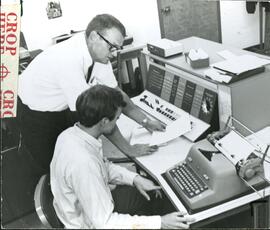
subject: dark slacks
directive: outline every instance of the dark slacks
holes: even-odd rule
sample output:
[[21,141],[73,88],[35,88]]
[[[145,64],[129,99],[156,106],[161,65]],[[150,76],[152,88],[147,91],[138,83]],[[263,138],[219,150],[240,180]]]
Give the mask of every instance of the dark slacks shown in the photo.
[[147,193],[150,195],[150,201],[147,201],[145,197],[143,197],[135,187],[129,186],[117,186],[112,192],[113,197],[115,205],[114,211],[122,214],[139,215],[147,215],[145,216],[154,215],[164,215],[175,211],[175,209],[171,203],[163,193],[161,198],[156,198],[153,191]]
[[56,141],[59,134],[64,130],[74,124],[69,118],[67,110],[59,112],[43,112],[31,110],[28,106],[24,105],[18,97],[18,114],[21,133],[22,137],[21,137],[23,152],[28,155],[34,163],[38,172],[37,173],[41,175],[49,172],[50,163],[52,159]]

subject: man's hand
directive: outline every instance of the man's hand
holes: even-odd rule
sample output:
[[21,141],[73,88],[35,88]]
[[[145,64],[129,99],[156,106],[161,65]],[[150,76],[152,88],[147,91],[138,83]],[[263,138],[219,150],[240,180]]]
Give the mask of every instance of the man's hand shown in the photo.
[[164,124],[159,121],[155,120],[152,120],[148,119],[146,123],[146,124],[143,125],[145,129],[146,129],[150,132],[152,133],[154,131],[165,131],[166,127]]
[[154,184],[154,182],[139,175],[135,177],[133,183],[134,185],[138,190],[148,201],[150,200],[150,196],[147,194],[147,190],[148,191],[156,190],[156,197],[158,197],[159,195],[160,199],[162,196],[160,191],[161,187]]
[[134,144],[136,145],[131,145],[130,150],[128,154],[128,156],[133,157],[137,157],[147,155],[149,155],[158,150],[158,146],[155,145],[151,146],[147,145],[149,144]]
[[172,212],[174,213],[167,214],[161,217],[161,228],[164,229],[178,229],[180,228],[185,229],[189,228],[189,223],[195,221],[195,219],[190,217],[187,217],[183,216],[187,213],[181,212]]

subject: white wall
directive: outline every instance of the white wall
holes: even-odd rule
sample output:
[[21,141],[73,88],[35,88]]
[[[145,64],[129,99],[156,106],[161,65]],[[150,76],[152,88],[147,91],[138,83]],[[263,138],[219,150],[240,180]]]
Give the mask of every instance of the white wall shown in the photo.
[[224,44],[231,45],[236,47],[243,48],[259,44],[259,8],[257,3],[256,10],[254,14],[248,14],[246,10],[246,1],[228,1],[222,0],[220,3],[221,14],[222,36],[222,41]]
[[[129,35],[133,36],[135,41],[146,43],[148,41],[160,38],[160,32],[157,5],[157,0],[60,0],[63,13],[62,17],[49,20],[46,14],[46,9],[48,0],[24,0],[23,5],[24,13],[21,22],[21,29],[24,33],[29,49],[31,50],[40,48],[43,49],[52,44],[51,38],[65,33],[69,33],[72,30],[84,30],[88,23],[96,14],[105,13],[109,13],[117,17],[125,26]],[[247,14],[245,6],[245,1],[229,1],[221,0],[221,10],[222,36],[223,43],[242,48],[249,46],[255,45],[259,43],[259,27],[258,4],[255,14]]]
[[31,50],[40,48],[43,49],[52,44],[51,38],[65,33],[69,33],[72,30],[84,30],[89,22],[96,14],[109,13],[118,18],[125,26],[129,35],[133,36],[136,41],[141,42],[145,42],[151,39],[156,39],[160,38],[160,33],[158,15],[156,0],[77,0],[60,0],[63,16],[58,18],[52,19],[47,19],[46,9],[48,0],[23,0],[23,7],[24,11],[21,23],[21,29],[24,33],[29,49]]

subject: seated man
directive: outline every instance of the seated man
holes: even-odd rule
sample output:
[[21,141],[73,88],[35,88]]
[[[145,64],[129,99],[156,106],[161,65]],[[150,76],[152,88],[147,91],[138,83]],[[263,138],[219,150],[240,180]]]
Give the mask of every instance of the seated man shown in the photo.
[[[103,158],[102,144],[99,138],[102,134],[110,134],[116,126],[116,122],[120,115],[125,104],[121,92],[103,85],[97,85],[83,92],[78,98],[76,102],[76,109],[78,113],[79,122],[72,127],[67,129],[59,135],[50,167],[51,179],[51,187],[54,198],[54,207],[59,218],[66,228],[123,228],[127,229],[136,228],[188,228],[188,222],[194,220],[188,217],[184,217],[182,212],[175,212],[162,216],[153,214],[161,209],[157,205],[161,206],[162,200],[156,197],[161,194],[158,187],[151,181],[137,174],[110,162]],[[157,195],[150,199],[151,191]],[[146,212],[153,216],[142,216]],[[154,212],[150,211],[155,207]]]

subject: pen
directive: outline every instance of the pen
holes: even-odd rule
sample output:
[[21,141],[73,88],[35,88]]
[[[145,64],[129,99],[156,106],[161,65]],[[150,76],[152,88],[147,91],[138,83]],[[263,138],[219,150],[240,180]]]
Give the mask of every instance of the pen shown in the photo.
[[228,72],[221,72],[220,70],[216,71],[221,75],[225,75],[233,77],[234,76],[236,75]]
[[226,71],[220,69],[215,67],[213,67],[220,75],[224,75],[233,76],[231,77],[236,76],[236,74]]

